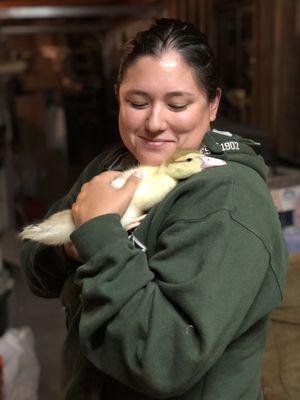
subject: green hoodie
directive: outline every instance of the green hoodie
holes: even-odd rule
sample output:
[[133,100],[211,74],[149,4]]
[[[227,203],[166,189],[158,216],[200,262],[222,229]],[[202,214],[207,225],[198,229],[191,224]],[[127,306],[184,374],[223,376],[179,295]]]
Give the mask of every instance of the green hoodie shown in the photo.
[[[163,399],[198,400],[255,400],[263,398],[260,388],[260,371],[269,312],[281,302],[287,263],[287,256],[278,215],[273,205],[266,182],[266,167],[262,159],[249,146],[252,142],[227,132],[212,131],[204,137],[204,153],[228,160],[227,166],[206,169],[181,182],[158,204],[151,209],[142,223],[129,237],[121,225],[119,215],[111,214],[97,217],[80,226],[71,237],[82,259],[82,264],[67,261],[59,248],[48,247],[28,241],[23,245],[22,262],[32,291],[43,297],[61,297],[67,312],[68,335],[65,344],[64,398],[68,400],[130,400]],[[82,184],[103,170],[126,164],[129,154],[122,150],[110,155],[99,157],[90,164],[64,199],[55,204],[48,214],[69,207],[74,202]]]

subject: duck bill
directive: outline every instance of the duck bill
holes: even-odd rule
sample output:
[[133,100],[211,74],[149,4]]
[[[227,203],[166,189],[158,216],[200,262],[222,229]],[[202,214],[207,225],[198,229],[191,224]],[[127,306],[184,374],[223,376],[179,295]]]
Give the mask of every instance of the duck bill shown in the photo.
[[216,158],[206,156],[202,156],[201,158],[203,162],[203,167],[206,168],[214,167],[223,166],[227,164],[226,161]]

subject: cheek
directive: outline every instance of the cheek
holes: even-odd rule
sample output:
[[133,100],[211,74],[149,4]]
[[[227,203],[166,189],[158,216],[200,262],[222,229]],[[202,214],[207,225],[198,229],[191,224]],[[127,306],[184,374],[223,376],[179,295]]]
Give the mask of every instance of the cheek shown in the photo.
[[174,130],[178,132],[178,133],[182,133],[186,132],[187,133],[199,128],[203,127],[205,130],[209,125],[210,120],[209,117],[209,113],[206,107],[200,110],[196,109],[190,110],[184,113],[179,113],[173,118],[172,123]]
[[124,131],[124,130],[128,131],[128,133],[136,131],[142,125],[143,121],[143,114],[141,111],[137,112],[136,110],[126,107],[123,107],[120,111],[119,117],[119,121],[120,129]]

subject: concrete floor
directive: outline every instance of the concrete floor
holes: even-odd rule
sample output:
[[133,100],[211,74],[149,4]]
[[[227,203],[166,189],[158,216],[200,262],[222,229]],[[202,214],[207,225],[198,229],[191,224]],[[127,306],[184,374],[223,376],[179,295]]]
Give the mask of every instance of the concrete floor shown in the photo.
[[65,334],[65,316],[58,299],[45,299],[39,298],[31,293],[27,286],[26,282],[20,267],[8,265],[8,268],[16,282],[13,290],[9,297],[8,304],[8,314],[9,316],[8,327],[17,327],[30,326],[33,332],[36,344],[36,351],[41,370],[39,400],[60,400],[61,352],[63,342]]

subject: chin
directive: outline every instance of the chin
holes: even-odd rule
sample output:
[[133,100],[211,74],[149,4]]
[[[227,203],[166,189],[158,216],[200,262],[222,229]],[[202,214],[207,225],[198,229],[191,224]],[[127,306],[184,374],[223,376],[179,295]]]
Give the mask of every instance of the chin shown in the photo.
[[140,164],[145,165],[154,166],[158,166],[165,162],[173,152],[164,153],[154,152],[144,152],[136,154],[135,153],[135,158],[137,159]]
[[159,147],[154,147],[150,145],[142,143],[142,145],[139,144],[132,149],[135,157],[141,165],[157,166],[160,165],[164,162],[173,154],[177,147],[173,142],[163,144]]

